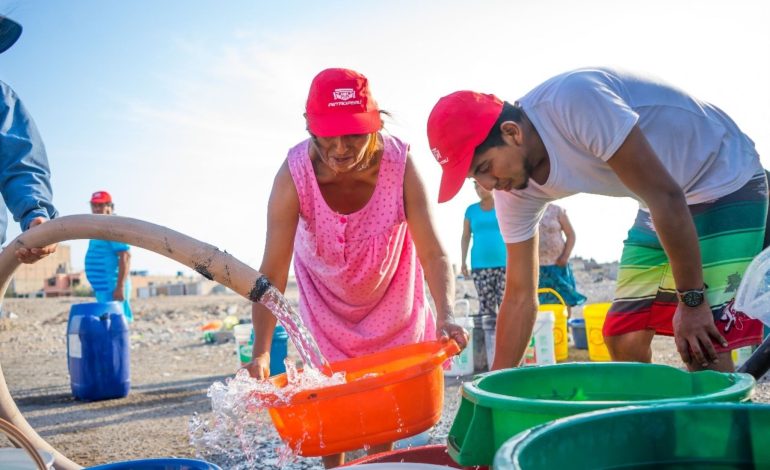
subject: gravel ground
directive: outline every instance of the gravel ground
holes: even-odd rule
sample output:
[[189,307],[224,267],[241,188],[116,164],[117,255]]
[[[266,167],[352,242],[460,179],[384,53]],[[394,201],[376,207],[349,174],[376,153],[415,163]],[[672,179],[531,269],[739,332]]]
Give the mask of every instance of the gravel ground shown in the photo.
[[[66,357],[66,325],[70,305],[76,301],[89,301],[93,299],[6,299],[3,309],[14,313],[16,317],[0,319],[0,358],[7,383],[22,413],[42,437],[70,458],[85,466],[123,460],[164,456],[195,457],[195,451],[190,445],[187,431],[190,420],[196,414],[205,419],[210,416],[210,403],[205,393],[213,382],[224,380],[236,371],[235,343],[207,344],[201,340],[200,324],[232,314],[247,319],[250,309],[248,302],[239,297],[222,295],[202,297],[166,297],[136,300],[133,305],[137,320],[132,326],[131,369],[132,389],[127,398],[87,403],[72,399]],[[299,458],[288,464],[279,464],[277,451],[281,443],[268,426],[259,436],[253,436],[258,456],[256,463],[250,463],[238,451],[232,459],[220,454],[206,455],[207,459],[229,469],[321,469],[320,459]],[[430,433],[430,443],[444,443],[458,404],[460,384],[466,379],[448,378],[445,384],[445,403],[443,417]],[[611,281],[594,282],[578,272],[578,281],[591,302],[608,300],[611,293]],[[656,338],[654,344],[654,362],[680,366],[671,338]],[[755,401],[770,402],[770,386],[765,380],[756,387]],[[586,352],[570,348],[570,361],[588,360]],[[460,290],[473,294],[472,286],[467,282]],[[234,436],[230,446],[236,450],[239,446]]]

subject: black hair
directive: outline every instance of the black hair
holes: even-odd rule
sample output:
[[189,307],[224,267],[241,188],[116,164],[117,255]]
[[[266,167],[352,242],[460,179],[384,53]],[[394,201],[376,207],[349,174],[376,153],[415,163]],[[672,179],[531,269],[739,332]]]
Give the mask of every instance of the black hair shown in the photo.
[[513,121],[517,123],[522,123],[523,119],[523,111],[518,103],[512,104],[506,101],[505,100],[501,113],[483,142],[477,146],[474,152],[475,156],[492,148],[504,145],[501,128],[502,123],[509,121]]

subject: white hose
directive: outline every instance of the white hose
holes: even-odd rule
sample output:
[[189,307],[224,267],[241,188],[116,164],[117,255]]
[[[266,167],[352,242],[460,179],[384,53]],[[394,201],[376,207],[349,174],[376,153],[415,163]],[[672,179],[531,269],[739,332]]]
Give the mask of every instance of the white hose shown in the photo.
[[[253,302],[258,302],[270,285],[264,276],[239,260],[213,246],[164,227],[135,219],[110,215],[75,215],[58,218],[32,228],[12,241],[0,253],[0,300],[4,295],[11,278],[20,263],[13,254],[20,247],[38,247],[69,240],[84,239],[98,239],[122,242],[149,250],[173,259],[193,269],[208,279],[218,282]],[[0,365],[0,417],[12,423],[39,449],[51,452],[55,457],[55,468],[63,470],[83,468],[59,452],[38,435],[21,414],[10,393]]]

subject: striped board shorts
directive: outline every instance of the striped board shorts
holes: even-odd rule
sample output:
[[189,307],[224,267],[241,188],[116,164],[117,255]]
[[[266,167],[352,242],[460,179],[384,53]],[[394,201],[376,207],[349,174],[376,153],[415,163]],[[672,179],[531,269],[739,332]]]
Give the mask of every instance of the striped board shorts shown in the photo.
[[[706,296],[712,311],[717,329],[728,342],[727,348],[714,342],[715,349],[720,353],[748,345],[758,344],[762,341],[763,324],[732,308],[735,295],[745,270],[754,257],[762,250],[768,211],[768,184],[764,173],[759,173],[737,191],[713,201],[689,206],[698,235],[703,266],[704,280],[707,286]],[[655,233],[649,213],[640,210],[624,244],[624,248],[619,267],[615,299],[606,317],[603,332],[604,336],[613,336],[652,328],[656,334],[673,336],[672,319],[678,304],[675,285],[668,259]]]

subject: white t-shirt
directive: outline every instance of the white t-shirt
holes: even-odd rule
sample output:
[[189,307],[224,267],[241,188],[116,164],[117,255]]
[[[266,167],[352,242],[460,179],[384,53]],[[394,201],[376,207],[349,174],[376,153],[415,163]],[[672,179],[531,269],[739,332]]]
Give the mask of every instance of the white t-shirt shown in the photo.
[[527,189],[507,191],[493,191],[500,229],[506,244],[533,238],[539,220],[548,202],[579,193],[639,198],[624,186],[607,163],[627,137],[634,125],[638,125],[665,167],[682,188],[689,204],[703,203],[721,197],[737,190],[762,168],[754,144],[723,111],[708,103],[700,101],[660,81],[605,68],[573,70],[550,79],[529,92],[519,103],[541,137],[550,158],[550,173],[545,184],[539,185],[530,178]]

